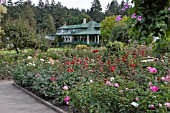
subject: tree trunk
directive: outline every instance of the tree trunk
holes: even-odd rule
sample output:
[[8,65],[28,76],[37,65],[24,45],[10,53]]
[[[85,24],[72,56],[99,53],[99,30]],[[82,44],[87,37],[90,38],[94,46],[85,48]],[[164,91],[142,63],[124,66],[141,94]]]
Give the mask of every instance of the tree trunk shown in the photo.
[[19,51],[16,45],[14,45],[14,49],[16,50],[17,54],[19,54]]

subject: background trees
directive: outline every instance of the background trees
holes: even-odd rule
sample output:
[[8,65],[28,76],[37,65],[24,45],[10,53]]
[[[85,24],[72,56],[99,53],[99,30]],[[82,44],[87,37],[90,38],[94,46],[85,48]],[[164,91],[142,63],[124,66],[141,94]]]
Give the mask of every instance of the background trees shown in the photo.
[[121,14],[121,12],[120,10],[126,2],[123,1],[125,0],[122,0],[122,4],[118,4],[117,0],[113,0],[110,4],[109,2],[106,12],[102,12],[102,5],[100,4],[100,0],[94,0],[90,9],[89,10],[74,8],[69,9],[61,4],[61,2],[55,3],[55,1],[54,0],[48,1],[50,0],[46,0],[44,3],[43,0],[39,0],[39,2],[38,6],[36,6],[33,4],[32,4],[31,0],[27,0],[26,2],[21,1],[23,0],[19,0],[16,2],[11,1],[13,0],[8,0],[5,5],[8,9],[8,11],[3,20],[3,24],[5,24],[8,20],[13,21],[17,20],[22,19],[25,21],[28,21],[29,25],[35,30],[37,31],[35,32],[39,34],[48,33],[53,33],[55,32],[57,28],[61,27],[65,23],[67,23],[67,25],[75,24],[79,24],[82,23],[84,17],[85,18],[87,19],[87,22],[91,20],[93,20],[97,22],[101,22],[105,17],[110,16]]
[[101,22],[104,18],[104,16],[102,12],[102,7],[99,0],[95,0],[92,2],[92,6],[90,10],[89,14],[93,20],[97,22]]
[[[2,25],[5,29],[6,34],[2,36],[5,37],[3,38],[10,37],[10,42],[8,39],[8,43],[11,42],[9,43],[17,42],[17,44],[14,44],[15,48],[19,48],[26,47],[25,45],[31,45],[27,43],[29,39],[31,40],[28,42],[33,42],[35,44],[34,42],[38,42],[39,39],[41,41],[39,42],[44,42],[44,38],[46,34],[52,34],[56,32],[56,29],[62,26],[66,23],[68,25],[76,24],[80,24],[83,23],[83,19],[86,18],[87,22],[91,20],[93,20],[97,22],[101,22],[103,21],[105,17],[110,16],[121,14],[121,11],[119,11],[123,6],[125,4],[124,0],[123,0],[121,5],[115,0],[112,1],[108,6],[106,12],[102,12],[102,7],[100,3],[100,0],[94,0],[90,9],[89,10],[74,8],[69,9],[61,4],[60,2],[56,3],[55,2],[54,0],[48,1],[50,0],[46,0],[44,3],[43,0],[39,0],[39,2],[38,6],[33,5],[31,1],[32,0],[28,0],[25,2],[21,1],[23,0],[19,0],[16,2],[11,1],[13,0],[8,0],[5,5],[8,9],[7,13],[4,17],[2,21]],[[106,39],[109,37],[107,36],[104,38]],[[17,39],[22,38],[22,41],[20,40]],[[26,33],[30,33],[32,33],[30,35]],[[24,41],[27,42],[23,44]],[[20,20],[24,20],[23,22]],[[13,34],[18,34],[16,35]]]
[[[3,14],[7,12],[7,11],[6,7],[5,7],[1,5],[0,6],[0,23],[3,16]],[[2,37],[1,36],[4,32],[1,27],[0,25],[0,47],[1,47],[3,43],[2,42]]]
[[30,48],[34,48],[36,45],[34,41],[35,39],[35,33],[33,29],[31,29],[27,22],[24,22],[20,20],[21,21],[11,22],[7,23],[4,27],[4,32],[5,34],[3,36],[3,43],[4,41],[6,45],[12,47],[10,48],[14,48],[16,50],[17,54],[19,53],[19,49]]

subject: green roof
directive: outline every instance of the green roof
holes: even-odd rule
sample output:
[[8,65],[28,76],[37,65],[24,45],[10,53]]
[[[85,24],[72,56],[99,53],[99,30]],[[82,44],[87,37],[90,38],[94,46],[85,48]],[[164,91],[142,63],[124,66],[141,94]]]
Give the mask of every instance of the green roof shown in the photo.
[[92,34],[100,34],[100,30],[96,30],[95,27],[99,27],[100,24],[95,22],[96,21],[91,21],[88,23],[88,26],[87,30],[77,33],[77,35],[81,35]]
[[82,28],[87,28],[88,26],[87,22],[86,24],[82,24],[74,25],[63,26],[58,29],[69,29]]
[[84,24],[83,22],[83,24],[73,25],[63,26],[58,29],[64,29],[62,30],[67,29],[75,29],[82,28],[86,28],[86,30],[82,31],[73,31],[69,32],[71,31],[67,32],[60,33],[56,34],[62,36],[67,35],[90,35],[95,34],[99,34],[102,32],[98,29],[97,31],[95,28],[100,28],[100,23],[98,23],[94,21],[89,21],[89,22]]

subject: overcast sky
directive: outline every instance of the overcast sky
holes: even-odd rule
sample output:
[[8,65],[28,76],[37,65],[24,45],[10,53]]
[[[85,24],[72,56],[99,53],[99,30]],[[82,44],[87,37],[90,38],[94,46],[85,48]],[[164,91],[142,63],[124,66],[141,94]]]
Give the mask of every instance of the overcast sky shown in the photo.
[[[68,8],[73,8],[86,9],[90,9],[92,5],[92,3],[94,0],[55,0],[56,3],[58,3],[58,1],[60,1],[62,5],[67,7]],[[102,9],[104,12],[108,3],[111,3],[112,0],[99,0],[102,6]],[[39,0],[30,0],[35,4],[37,4]],[[120,3],[122,0],[116,0]],[[16,1],[20,1],[18,0],[12,0],[13,2]],[[45,0],[42,1],[45,2]],[[48,1],[51,2],[51,0]],[[25,1],[27,0],[23,0]]]

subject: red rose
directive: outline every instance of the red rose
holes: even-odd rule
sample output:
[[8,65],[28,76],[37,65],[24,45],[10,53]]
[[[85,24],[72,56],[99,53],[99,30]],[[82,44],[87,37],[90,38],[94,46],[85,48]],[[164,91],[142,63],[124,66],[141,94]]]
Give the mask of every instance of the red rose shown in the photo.
[[87,58],[86,56],[85,60],[89,60],[88,56]]
[[99,68],[100,72],[104,71],[103,70],[103,68]]
[[134,58],[137,58],[136,54],[135,56],[134,54]]
[[70,72],[74,72],[74,69],[70,68],[68,68],[67,71]]
[[93,50],[93,53],[95,53],[99,52],[99,50]]
[[76,63],[73,61],[70,63],[74,65]]
[[67,65],[70,65],[71,63],[72,62],[67,62]]
[[108,62],[106,63],[109,65],[112,63]]
[[144,56],[144,50],[142,50],[142,56]]
[[136,67],[136,64],[130,64],[131,67]]
[[110,68],[111,72],[114,72],[116,66],[113,66]]
[[100,59],[101,57],[102,56],[98,56],[96,57]]
[[55,77],[51,77],[50,79],[51,81],[55,81]]
[[75,60],[76,60],[76,57],[72,58]]

